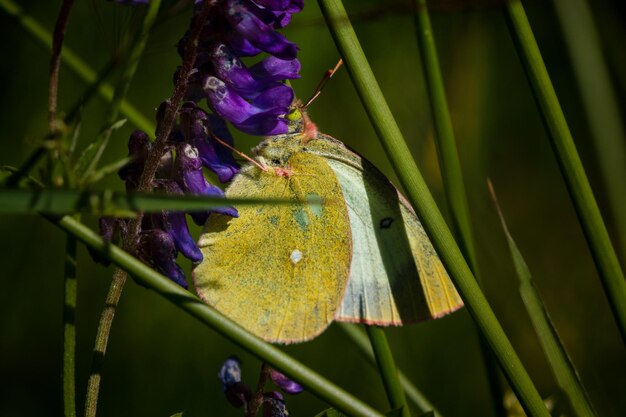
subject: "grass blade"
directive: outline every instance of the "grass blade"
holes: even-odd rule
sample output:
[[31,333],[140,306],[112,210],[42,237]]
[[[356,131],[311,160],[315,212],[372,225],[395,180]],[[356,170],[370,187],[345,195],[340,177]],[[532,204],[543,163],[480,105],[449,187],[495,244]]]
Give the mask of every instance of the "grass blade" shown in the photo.
[[626,343],[626,281],[597,204],[554,89],[551,82],[522,4],[519,0],[509,0],[504,3],[505,16],[513,39],[531,86],[568,189],[584,232],[623,340]]
[[[109,190],[99,191],[49,190],[0,189],[0,214],[29,214],[44,213],[60,215],[70,213],[80,212],[96,215],[117,215],[132,216],[136,211],[147,212],[159,212],[164,210],[192,212],[230,205],[283,204],[294,204],[293,200],[261,199],[230,199],[219,197],[200,196],[191,194],[177,195],[166,194],[113,192]],[[320,205],[319,201],[312,199],[301,203],[311,205],[316,207]]]
[[409,410],[406,403],[406,399],[398,377],[398,371],[385,334],[383,328],[376,326],[365,326],[374,354],[391,408],[395,410],[400,410],[399,416],[406,417],[410,417]]
[[488,181],[489,189],[506,237],[510,252],[520,284],[519,291],[534,328],[559,386],[568,397],[572,408],[578,417],[597,416],[581,383],[577,373],[560,339],[535,286],[529,269],[524,259],[508,229],[504,216],[499,206],[495,192],[490,181]]
[[[408,399],[410,399],[416,407],[419,413],[423,413],[432,410],[434,410],[438,416],[443,417],[442,415],[407,377],[398,368],[398,377],[404,391]],[[354,324],[344,323],[338,322],[337,325],[341,328],[357,347],[367,359],[372,366],[376,366],[376,360],[370,344],[366,335]]]
[[73,235],[67,234],[66,250],[65,257],[64,286],[63,333],[63,401],[64,417],[76,417],[76,411],[75,366],[76,330],[75,321],[75,316],[77,301],[77,278],[76,274],[77,256],[77,240]]
[[626,176],[626,138],[615,94],[605,59],[602,53],[603,49],[593,18],[590,7],[586,0],[554,0],[555,8],[572,62],[572,66],[582,98],[582,102],[588,120],[595,149],[606,188],[612,215],[615,221],[624,258],[626,256],[626,194],[623,188],[623,180]]
[[[447,102],[444,84],[426,0],[414,0],[415,10],[415,18],[420,55],[436,132],[435,141],[447,202],[450,209],[452,223],[451,227],[456,237],[462,252],[479,284],[481,282],[474,242],[470,213],[459,155],[456,144],[453,126]],[[496,415],[502,417],[506,415],[503,405],[503,392],[496,364],[486,342],[479,333],[481,352],[485,366],[487,378]]]

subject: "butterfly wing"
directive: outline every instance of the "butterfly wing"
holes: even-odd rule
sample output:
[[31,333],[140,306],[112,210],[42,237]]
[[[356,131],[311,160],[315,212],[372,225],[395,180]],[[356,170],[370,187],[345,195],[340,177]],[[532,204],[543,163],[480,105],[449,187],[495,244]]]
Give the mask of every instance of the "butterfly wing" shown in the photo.
[[323,156],[337,176],[346,201],[352,233],[353,251],[349,281],[340,309],[335,316],[336,320],[384,325],[400,325],[439,317],[456,310],[464,304],[459,296],[415,213],[406,200],[382,173],[366,160],[348,149],[340,142],[326,135],[319,135],[318,138],[307,143],[307,151]]
[[[351,254],[351,242],[348,216],[341,189],[335,175],[324,159],[313,154],[297,153],[290,157],[286,164],[293,172],[289,178],[249,166],[236,176],[226,193],[227,197],[289,199],[301,204],[245,206],[239,207],[239,218],[232,218],[214,213],[210,218],[198,243],[205,259],[194,269],[194,280],[197,292],[203,300],[256,335],[268,341],[287,343],[305,341],[321,333],[332,321],[338,309],[347,283]],[[321,207],[301,203],[312,197],[321,197]]]

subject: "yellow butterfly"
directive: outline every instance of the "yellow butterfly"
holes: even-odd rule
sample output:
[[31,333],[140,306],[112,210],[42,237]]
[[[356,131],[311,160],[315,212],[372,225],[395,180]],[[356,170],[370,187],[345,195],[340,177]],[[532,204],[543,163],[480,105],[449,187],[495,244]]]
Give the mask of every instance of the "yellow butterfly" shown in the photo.
[[[228,197],[249,198],[278,198],[294,200],[294,205],[275,205],[247,206],[240,208],[238,219],[212,213],[197,244],[205,257],[194,269],[194,283],[199,296],[207,303],[266,341],[285,343],[303,342],[319,335],[333,320],[381,325],[400,325],[440,317],[460,308],[463,304],[413,210],[405,199],[383,174],[365,159],[350,150],[340,141],[320,133],[301,108],[294,107],[288,116],[290,133],[267,138],[253,150],[260,166],[252,164],[243,168],[225,192]],[[320,199],[321,205],[302,204],[311,198]]]

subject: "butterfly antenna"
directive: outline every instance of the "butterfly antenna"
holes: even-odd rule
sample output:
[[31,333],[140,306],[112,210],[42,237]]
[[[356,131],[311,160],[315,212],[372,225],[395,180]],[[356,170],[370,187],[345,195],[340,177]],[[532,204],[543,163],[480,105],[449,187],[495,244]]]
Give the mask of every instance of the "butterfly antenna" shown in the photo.
[[244,153],[235,148],[229,144],[222,140],[214,134],[210,133],[212,138],[219,143],[232,151],[256,166],[260,169],[266,172],[268,171],[268,168],[255,160]]
[[302,109],[306,109],[321,93],[322,90],[328,82],[330,80],[343,64],[342,58],[337,63],[334,68],[327,70],[317,86],[313,95],[302,107]]

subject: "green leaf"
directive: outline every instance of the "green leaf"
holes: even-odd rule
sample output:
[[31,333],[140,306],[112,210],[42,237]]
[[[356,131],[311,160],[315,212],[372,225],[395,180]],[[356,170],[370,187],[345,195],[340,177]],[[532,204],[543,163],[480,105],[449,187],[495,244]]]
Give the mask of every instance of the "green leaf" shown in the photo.
[[[81,179],[89,178],[95,169],[108,143],[110,137],[112,133],[122,127],[126,122],[126,118],[113,123],[107,128],[103,130],[96,140],[88,145],[83,151],[77,161],[74,170],[74,174],[76,178]],[[84,184],[86,181],[80,181]]]
[[131,162],[134,158],[129,156],[112,163],[104,166],[93,173],[85,182],[89,184],[92,184],[100,180],[106,176],[115,173],[124,166]]
[[488,185],[509,246],[510,252],[520,284],[519,291],[534,328],[559,386],[563,391],[568,399],[575,414],[579,416],[595,416],[596,414],[582,385],[575,368],[563,344],[535,286],[529,269],[508,228],[502,212],[499,206],[493,186],[489,180]]
[[[233,205],[282,204],[294,204],[293,200],[261,199],[232,199],[193,195],[171,195],[152,193],[136,193],[114,192],[109,190],[99,191],[51,190],[0,189],[0,214],[32,214],[36,213],[61,214],[80,212],[98,215],[125,216],[134,216],[135,212],[158,212],[163,210],[180,211],[202,211],[212,208]],[[316,207],[317,202],[301,202]]]
[[436,411],[432,410],[421,414],[420,415],[419,417],[435,417],[435,412]]

